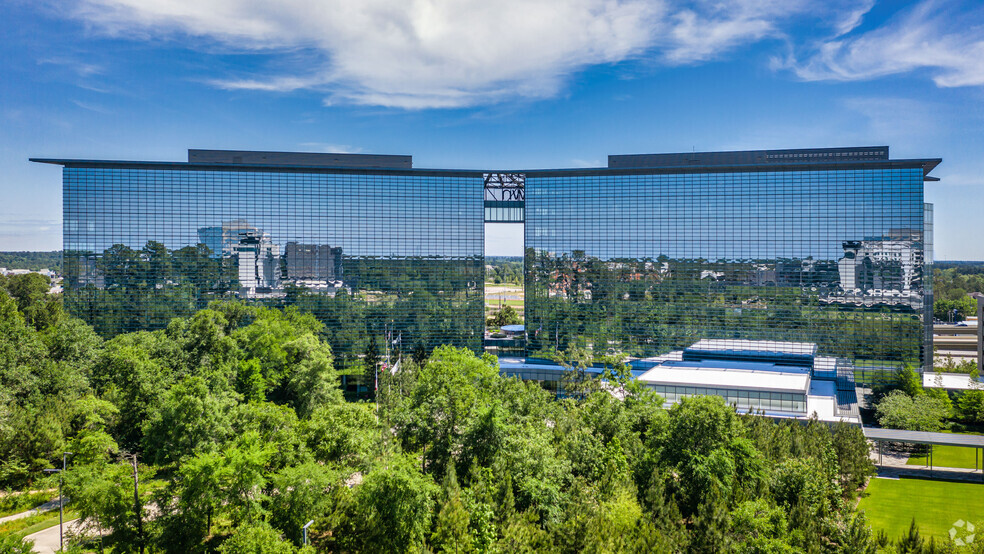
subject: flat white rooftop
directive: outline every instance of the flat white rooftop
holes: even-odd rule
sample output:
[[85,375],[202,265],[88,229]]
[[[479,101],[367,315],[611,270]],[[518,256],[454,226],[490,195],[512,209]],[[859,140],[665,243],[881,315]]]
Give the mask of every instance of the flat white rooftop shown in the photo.
[[736,351],[771,352],[812,356],[816,354],[817,348],[816,343],[776,341],[758,341],[739,339],[702,339],[689,347],[690,350],[715,351]]
[[923,386],[926,388],[940,388],[948,390],[957,390],[984,389],[984,382],[971,380],[970,374],[942,373],[927,372],[923,374]]
[[700,387],[806,394],[810,386],[810,370],[782,366],[781,370],[772,364],[729,361],[699,362],[670,361],[654,367],[637,378],[641,382],[654,385]]

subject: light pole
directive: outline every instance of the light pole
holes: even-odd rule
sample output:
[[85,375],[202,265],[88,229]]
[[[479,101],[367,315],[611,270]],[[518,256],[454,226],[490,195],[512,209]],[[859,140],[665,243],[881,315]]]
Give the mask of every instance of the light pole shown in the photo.
[[59,528],[60,550],[64,551],[63,536],[63,499],[62,492],[63,474],[67,467],[67,455],[74,455],[74,453],[66,451],[67,452],[63,452],[63,467],[60,469],[44,469],[45,473],[59,473]]
[[305,524],[302,528],[303,532],[303,542],[304,546],[309,544],[308,539],[308,529],[314,522],[315,521],[311,520]]

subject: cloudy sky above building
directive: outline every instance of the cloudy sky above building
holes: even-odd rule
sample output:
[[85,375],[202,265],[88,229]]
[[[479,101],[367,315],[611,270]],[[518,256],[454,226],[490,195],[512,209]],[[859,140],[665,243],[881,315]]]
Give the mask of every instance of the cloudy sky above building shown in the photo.
[[[6,200],[0,208],[0,250],[61,248],[61,188],[59,168],[28,163],[28,156],[184,161],[187,147],[413,154],[415,167],[510,168],[603,166],[609,153],[629,153],[867,145],[890,145],[893,157],[942,157],[941,182],[927,184],[927,200],[936,203],[936,259],[984,259],[984,242],[975,239],[984,206],[984,8],[976,1],[834,1],[451,0],[7,0],[0,26],[0,183]],[[489,229],[489,254],[521,254],[522,237],[514,228],[497,227]]]

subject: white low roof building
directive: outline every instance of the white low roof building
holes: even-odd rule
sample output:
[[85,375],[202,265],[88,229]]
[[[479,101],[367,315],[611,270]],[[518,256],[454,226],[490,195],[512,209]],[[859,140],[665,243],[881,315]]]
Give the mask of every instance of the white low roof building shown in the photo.
[[750,390],[766,392],[794,393],[806,395],[810,388],[810,371],[806,369],[762,363],[731,361],[706,361],[698,362],[676,361],[668,361],[652,368],[638,378],[642,383],[654,385]]

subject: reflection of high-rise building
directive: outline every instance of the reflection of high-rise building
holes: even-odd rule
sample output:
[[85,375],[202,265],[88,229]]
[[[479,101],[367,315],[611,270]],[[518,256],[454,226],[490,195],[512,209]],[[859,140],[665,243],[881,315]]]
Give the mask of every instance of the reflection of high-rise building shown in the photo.
[[[665,355],[703,339],[816,343],[821,355],[892,368],[904,363],[919,367],[931,363],[931,294],[923,277],[930,261],[927,212],[922,185],[939,159],[890,160],[887,147],[823,149],[610,156],[607,169],[525,171],[525,318],[528,352],[542,358],[573,345],[604,352],[620,352],[642,359]],[[664,259],[669,268],[664,276],[645,271],[645,263]]]
[[867,238],[863,240],[847,241],[843,243],[844,255],[838,262],[838,266],[842,289],[846,291],[859,291],[863,294],[870,294],[875,291],[898,293],[914,291],[918,292],[925,258],[921,237],[919,231],[899,230],[890,230],[886,236]]
[[257,227],[250,225],[246,219],[234,219],[236,220],[225,221],[219,226],[203,227],[198,229],[199,243],[205,244],[209,249],[212,257],[227,257],[232,256],[240,240],[240,232],[257,232]]
[[295,242],[287,242],[285,249],[286,279],[294,281],[301,281],[305,280],[326,282],[342,279],[342,248],[333,248],[328,245],[302,244]]
[[257,230],[240,231],[238,243],[233,250],[238,262],[238,273],[240,286],[245,296],[251,297],[261,293],[269,293],[279,286],[280,281],[279,268],[279,246],[272,243],[268,235]]
[[483,174],[479,171],[413,170],[409,156],[203,151],[190,151],[187,163],[132,162],[123,164],[64,161],[65,250],[89,261],[105,278],[94,279],[92,269],[80,264],[65,294],[67,309],[89,321],[103,335],[165,327],[172,317],[187,316],[214,300],[241,299],[270,306],[296,306],[323,321],[339,368],[356,363],[373,337],[381,350],[430,348],[446,343],[481,351],[484,331],[483,264],[484,235]]

